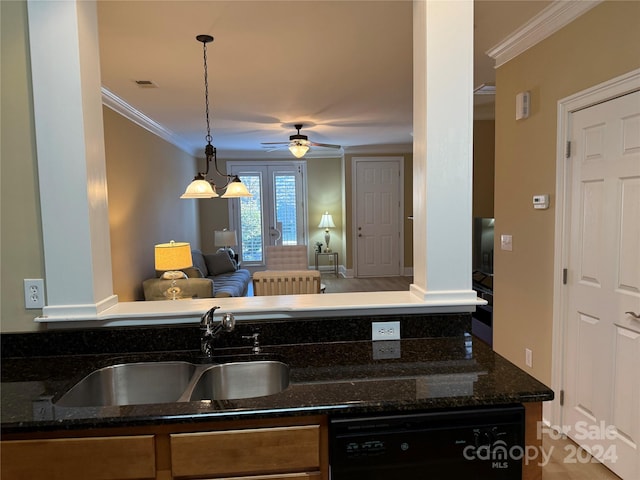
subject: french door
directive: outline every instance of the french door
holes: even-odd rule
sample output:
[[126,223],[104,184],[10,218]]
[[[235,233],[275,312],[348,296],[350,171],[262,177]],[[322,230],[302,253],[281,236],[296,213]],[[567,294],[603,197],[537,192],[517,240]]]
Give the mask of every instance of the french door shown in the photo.
[[238,232],[238,251],[244,267],[259,267],[265,264],[264,253],[266,245],[294,245],[307,243],[306,180],[306,162],[302,161],[292,162],[262,162],[258,164],[246,162],[228,162],[227,166],[231,174],[238,175],[253,196],[236,199],[230,202],[230,227]]

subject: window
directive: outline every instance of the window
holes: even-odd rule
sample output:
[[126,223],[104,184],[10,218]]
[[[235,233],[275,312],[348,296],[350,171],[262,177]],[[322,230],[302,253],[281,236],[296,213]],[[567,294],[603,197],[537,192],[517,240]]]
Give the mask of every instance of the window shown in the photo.
[[230,201],[230,226],[238,232],[239,244],[237,250],[244,265],[249,266],[259,266],[264,264],[264,245],[287,245],[306,244],[307,218],[305,201],[306,197],[306,185],[305,181],[306,162],[300,160],[294,162],[262,162],[258,164],[246,162],[228,162],[227,167],[230,173],[238,175],[253,196]]

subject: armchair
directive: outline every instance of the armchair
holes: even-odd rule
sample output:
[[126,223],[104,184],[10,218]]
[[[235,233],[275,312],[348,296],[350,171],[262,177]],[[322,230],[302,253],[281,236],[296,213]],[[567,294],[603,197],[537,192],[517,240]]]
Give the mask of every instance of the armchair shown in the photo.
[[321,275],[319,271],[315,270],[280,270],[278,271],[268,270],[253,273],[253,288],[255,296],[284,295],[309,294],[317,294],[321,292]]
[[308,270],[308,254],[306,245],[278,245],[276,246],[266,246],[265,250],[266,270]]

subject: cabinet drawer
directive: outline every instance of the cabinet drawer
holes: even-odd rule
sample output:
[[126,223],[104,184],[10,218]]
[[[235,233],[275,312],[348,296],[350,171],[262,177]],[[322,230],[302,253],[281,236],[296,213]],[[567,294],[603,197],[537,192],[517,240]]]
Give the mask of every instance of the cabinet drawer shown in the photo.
[[170,435],[172,472],[175,477],[182,477],[203,475],[234,476],[245,474],[261,474],[295,472],[318,471],[320,466],[320,425],[301,426],[232,430],[213,432],[174,434]]
[[2,478],[8,480],[68,480],[83,479],[102,480],[155,479],[155,451],[153,435],[136,436],[99,437],[1,441],[2,461]]

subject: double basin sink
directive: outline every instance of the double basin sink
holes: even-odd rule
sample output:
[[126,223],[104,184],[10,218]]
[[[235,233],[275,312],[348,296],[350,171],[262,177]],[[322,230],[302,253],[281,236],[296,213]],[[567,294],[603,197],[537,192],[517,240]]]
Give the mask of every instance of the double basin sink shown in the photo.
[[289,366],[279,361],[267,360],[248,361],[201,365],[183,361],[126,363],[105,367],[90,373],[66,392],[55,404],[60,407],[95,407],[184,402],[208,400],[227,400],[258,397],[279,393],[289,386]]

